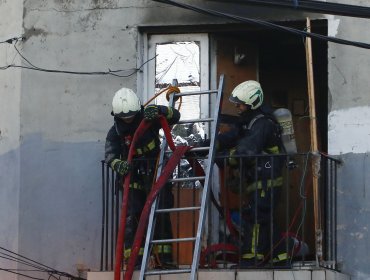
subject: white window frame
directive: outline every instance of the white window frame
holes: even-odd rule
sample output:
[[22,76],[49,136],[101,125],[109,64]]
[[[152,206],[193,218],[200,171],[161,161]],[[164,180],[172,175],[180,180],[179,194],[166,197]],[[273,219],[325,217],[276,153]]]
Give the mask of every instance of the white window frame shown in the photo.
[[[148,101],[154,94],[155,86],[155,70],[156,62],[154,57],[156,49],[155,46],[159,43],[165,43],[179,41],[198,41],[200,44],[200,67],[201,71],[200,76],[201,86],[200,90],[209,90],[211,85],[213,89],[217,87],[217,83],[218,81],[216,77],[217,67],[217,58],[216,60],[217,51],[214,43],[212,48],[211,44],[209,34],[205,33],[183,34],[171,34],[155,35],[146,33],[142,33],[142,36],[139,37],[139,53],[137,66],[142,66],[142,71],[138,72],[138,80],[137,87],[138,93],[141,93],[141,97],[144,102]],[[205,95],[201,95],[200,106],[200,117],[205,118],[210,117],[214,110],[212,105],[215,101],[214,96]],[[207,222],[205,231],[207,234],[211,234],[213,243],[219,242],[218,238],[219,218],[216,214],[212,218],[208,217],[208,219],[212,219],[213,227],[209,228],[208,229]],[[214,167],[213,180],[213,189],[217,194],[219,190],[218,169]]]

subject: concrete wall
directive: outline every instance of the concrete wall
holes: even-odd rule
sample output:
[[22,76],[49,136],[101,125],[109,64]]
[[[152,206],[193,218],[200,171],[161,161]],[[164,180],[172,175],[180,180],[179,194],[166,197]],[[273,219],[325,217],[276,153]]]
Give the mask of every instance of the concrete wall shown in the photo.
[[[4,251],[3,248],[14,252],[18,252],[18,243],[19,229],[18,225],[19,209],[20,169],[20,120],[21,70],[14,68],[4,70],[0,70],[0,208],[1,206],[0,215],[0,268],[12,269],[16,268],[16,263],[5,259],[3,254],[8,252]],[[0,42],[12,38],[22,35],[22,18],[23,4],[21,0],[2,0],[0,3]],[[19,57],[17,57],[14,47],[6,43],[0,43],[0,67],[14,63],[19,63]],[[16,279],[16,275],[4,271],[0,271],[0,279],[5,280],[11,280]]]
[[[0,235],[6,239],[0,245],[16,251],[19,241],[19,253],[62,271],[76,274],[76,265],[80,264],[93,270],[99,269],[100,226],[101,207],[100,161],[103,157],[105,136],[112,122],[110,103],[114,92],[124,85],[135,90],[142,76],[116,77],[109,75],[76,75],[28,70],[10,69],[1,72],[0,149],[1,218]],[[22,34],[27,38],[18,48],[30,62],[41,68],[74,71],[103,71],[122,69],[121,75],[128,75],[139,64],[138,45],[139,35],[137,29],[138,25],[179,25],[222,22],[220,20],[146,0],[95,0],[13,1],[0,0],[0,37],[6,39]],[[366,279],[369,275],[367,248],[369,242],[367,214],[369,210],[369,199],[366,193],[367,185],[367,154],[369,150],[368,121],[370,96],[368,92],[369,51],[347,46],[329,44],[329,149],[331,154],[341,155],[345,163],[339,173],[339,255],[343,263],[343,270],[352,274],[357,279]],[[330,17],[329,24],[331,35],[370,43],[370,34],[367,30],[368,20]],[[12,47],[1,44],[0,65],[19,62]],[[249,10],[250,15],[262,18],[273,14],[280,18],[288,18],[287,14],[254,10]],[[304,15],[293,15],[288,17],[304,19]],[[206,3],[210,7],[217,7],[215,3]],[[354,247],[362,249],[354,251]],[[365,1],[355,1],[361,4]]]
[[[109,75],[75,75],[22,69],[22,76],[20,104],[15,104],[15,109],[21,112],[20,131],[22,142],[14,147],[20,157],[13,160],[22,170],[11,178],[11,183],[20,182],[19,210],[14,204],[15,211],[19,212],[19,253],[61,271],[77,274],[76,265],[94,270],[99,270],[100,263],[101,199],[101,161],[104,155],[104,145],[106,133],[112,124],[111,109],[111,102],[114,92],[123,86],[136,89],[137,81],[136,73],[126,78]],[[48,1],[24,1],[23,32],[26,39],[20,46],[20,51],[31,63],[39,68],[72,71],[104,71],[122,69],[121,75],[130,75],[137,66],[138,33],[137,25],[161,24],[166,17],[173,24],[195,21],[201,16],[173,8],[163,9],[163,5],[158,5],[151,1],[126,0],[118,1]],[[23,60],[23,66],[30,66]]]
[[[338,257],[343,266],[343,271],[352,275],[352,279],[361,280],[370,278],[369,256],[370,244],[370,225],[369,214],[370,210],[369,177],[370,163],[369,159],[370,143],[370,125],[369,120],[370,112],[369,75],[370,67],[369,50],[352,47],[329,44],[328,60],[329,82],[329,113],[328,120],[329,154],[338,155],[343,159],[343,164],[338,173],[338,243]],[[329,21],[329,30],[333,36],[361,42],[370,43],[370,34],[368,30],[370,23],[370,19],[357,19],[342,17],[332,17]],[[370,5],[365,1],[350,1],[349,4]]]

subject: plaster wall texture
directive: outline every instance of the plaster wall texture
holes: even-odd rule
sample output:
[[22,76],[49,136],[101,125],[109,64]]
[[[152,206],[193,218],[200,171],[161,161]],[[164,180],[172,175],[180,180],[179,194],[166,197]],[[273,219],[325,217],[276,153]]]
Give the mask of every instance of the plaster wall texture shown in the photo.
[[[94,1],[61,0],[13,1],[11,10],[21,14],[24,3],[23,29],[26,40],[20,44],[20,50],[31,63],[42,68],[72,71],[105,71],[123,69],[119,74],[129,77],[117,77],[110,75],[75,75],[27,70],[22,70],[22,80],[20,84],[20,74],[13,76],[10,71],[0,77],[0,84],[13,83],[15,95],[4,96],[13,105],[12,111],[19,116],[11,119],[2,109],[0,124],[8,129],[15,129],[0,156],[0,164],[5,167],[9,161],[21,167],[9,169],[10,178],[0,181],[16,186],[20,195],[19,208],[17,199],[7,206],[19,214],[19,252],[59,270],[76,274],[76,264],[81,264],[93,270],[99,269],[101,196],[100,185],[100,161],[103,157],[105,136],[112,122],[110,103],[114,92],[123,86],[135,89],[141,81],[136,74],[131,75],[138,64],[138,26],[175,25],[218,23],[228,21],[224,19],[217,19],[147,0],[127,0]],[[354,114],[352,107],[361,107],[361,113],[368,114],[368,99],[366,78],[369,65],[367,51],[352,47],[329,44],[329,90],[330,94],[329,139],[329,152],[335,154],[348,154],[348,161],[343,167],[339,185],[347,191],[345,173],[351,178],[351,190],[357,193],[363,190],[361,181],[350,176],[358,167],[355,157],[363,155],[369,148],[360,140],[355,149],[360,154],[352,156],[350,141],[336,135],[346,135],[347,127],[336,122]],[[370,41],[366,26],[369,20],[352,19],[333,17],[329,22],[329,30],[338,36],[359,41]],[[361,273],[368,274],[366,266],[354,259],[345,259],[344,266],[348,272],[352,272],[352,261]],[[340,208],[340,222],[348,220],[345,225],[349,228],[349,223],[358,213],[345,213],[345,203]],[[272,11],[268,13],[255,11],[254,16],[272,19],[289,18]],[[7,14],[10,1],[2,0],[0,7],[0,14]],[[350,238],[351,232],[345,230],[340,233],[340,238]],[[354,136],[359,132],[355,124],[348,123]],[[347,246],[343,244],[339,249],[344,260]],[[365,210],[367,199],[360,201],[358,207]],[[365,120],[357,117],[359,123],[367,128]],[[1,120],[7,120],[14,125],[6,127]],[[207,7],[216,7],[216,3],[207,3]],[[368,234],[364,234],[362,240],[369,240]],[[0,230],[8,229],[1,225]]]
[[[21,176],[19,249],[22,253],[51,267],[76,275],[78,265],[98,271],[100,263],[101,193],[101,160],[103,159],[105,137],[112,121],[110,114],[112,97],[115,91],[124,86],[136,88],[136,75],[125,78],[108,75],[76,75],[25,70],[23,71],[21,108],[22,116]],[[136,9],[126,8],[120,9],[90,6],[90,1],[43,1],[39,2],[25,1],[24,28],[26,39],[21,52],[36,66],[49,69],[90,72],[124,69],[120,74],[127,75],[135,72],[136,64],[136,29],[129,26],[136,16]]]
[[[334,155],[354,152],[355,153],[363,153],[369,151],[368,141],[370,136],[368,132],[370,123],[366,117],[370,110],[370,96],[368,93],[368,75],[365,74],[370,70],[369,50],[353,47],[329,43],[328,58],[329,92],[329,129],[328,133],[329,143],[329,153]],[[356,19],[341,17],[329,20],[329,29],[335,37],[361,42],[370,43],[370,32],[368,31],[369,19]]]
[[[3,248],[14,252],[18,252],[18,243],[19,229],[18,225],[19,209],[20,171],[20,166],[19,162],[20,156],[19,148],[20,142],[20,95],[21,73],[19,69],[12,68],[0,72],[0,177],[0,239],[1,253],[8,253]],[[22,35],[22,12],[23,10],[22,1],[18,0],[11,1],[1,0],[0,5],[0,42]],[[13,63],[17,64],[19,60],[13,47],[9,44],[5,43],[0,43],[0,65],[3,66]],[[0,258],[0,268],[15,269],[17,264],[4,258]],[[0,273],[0,279],[5,280],[11,280],[16,279],[16,275],[2,270]]]
[[[110,75],[75,75],[22,69],[21,98],[20,102],[22,143],[20,149],[20,163],[19,252],[29,257],[56,269],[76,275],[76,265],[99,271],[100,263],[101,199],[101,161],[104,155],[104,145],[106,133],[112,124],[111,109],[111,102],[114,92],[124,86],[135,90],[138,82],[135,69],[138,63],[138,25],[156,25],[163,24],[163,18],[169,24],[184,24],[184,20],[191,22],[202,16],[170,7],[164,11],[163,5],[148,1],[24,1],[23,29],[26,39],[19,48],[22,54],[34,65],[40,68],[70,71],[93,71],[124,70],[116,74],[129,77],[118,77]],[[29,65],[24,60],[23,65]]]
[[[368,217],[370,198],[368,194],[369,186],[369,160],[370,124],[369,120],[370,108],[370,99],[368,81],[368,75],[370,67],[369,50],[329,43],[328,56],[328,85],[329,105],[328,128],[328,140],[329,154],[340,156],[343,162],[338,171],[338,188],[337,192],[338,206],[338,225],[337,229],[338,239],[338,258],[342,265],[344,272],[349,274],[355,280],[370,279],[369,257],[368,255],[370,240],[369,230],[370,224]],[[330,34],[337,37],[360,42],[370,43],[369,19],[357,19],[345,17],[332,17],[328,22]],[[367,5],[362,1],[350,2],[349,4]]]

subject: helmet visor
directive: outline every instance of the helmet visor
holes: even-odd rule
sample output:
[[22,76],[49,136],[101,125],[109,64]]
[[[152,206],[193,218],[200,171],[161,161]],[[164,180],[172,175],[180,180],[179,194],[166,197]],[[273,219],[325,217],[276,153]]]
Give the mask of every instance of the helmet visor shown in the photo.
[[245,104],[245,102],[244,102],[237,97],[232,95],[230,95],[229,100],[230,102],[238,104]]
[[139,111],[130,111],[126,113],[123,112],[117,113],[112,112],[114,116],[119,118],[122,119],[129,119],[134,117]]

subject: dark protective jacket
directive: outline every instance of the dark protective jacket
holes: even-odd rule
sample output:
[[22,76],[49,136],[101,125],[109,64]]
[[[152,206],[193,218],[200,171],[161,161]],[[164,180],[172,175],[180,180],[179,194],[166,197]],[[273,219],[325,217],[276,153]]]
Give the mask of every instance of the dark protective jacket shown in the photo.
[[[262,153],[272,154],[276,154],[280,152],[281,146],[281,142],[279,132],[277,128],[277,124],[273,117],[269,107],[263,107],[258,109],[249,111],[244,113],[241,117],[239,125],[240,127],[240,138],[238,142],[237,149],[238,154],[249,155],[264,154]],[[262,114],[264,116],[257,119],[254,119]],[[252,120],[254,123],[249,127]]]
[[[154,120],[149,128],[137,142],[135,146],[135,154],[133,158],[128,206],[126,220],[125,246],[124,255],[126,259],[131,255],[131,247],[134,239],[140,216],[146,200],[146,195],[150,190],[155,172],[156,158],[160,150],[160,144],[159,131],[161,127],[159,120]],[[106,138],[105,151],[105,162],[109,165],[115,159],[127,160],[130,145],[136,130],[144,117],[144,107],[135,117],[131,123],[126,123],[118,118],[114,117],[114,124],[109,130]],[[172,239],[172,234],[170,218],[168,212],[160,217],[154,234],[156,239],[162,238],[167,239]],[[164,115],[170,125],[177,123],[180,118],[180,114],[178,110],[164,106],[158,106],[159,114]],[[159,208],[169,208],[173,207],[173,196],[171,190],[171,184],[164,186],[159,203]],[[157,250],[161,257],[162,261],[170,260],[172,248],[171,244],[158,245]],[[122,176],[118,176],[116,182],[116,186],[120,188],[124,185]],[[144,250],[141,247],[140,256]]]
[[[105,161],[108,165],[115,159],[120,159],[124,160],[127,158],[130,144],[135,132],[143,118],[143,107],[131,123],[126,123],[122,120],[118,118],[114,117],[114,124],[109,131],[106,138],[105,151]],[[161,127],[159,121],[154,121],[152,125],[136,143],[136,152],[134,157],[155,157],[159,150],[160,144],[159,135],[159,131]],[[180,114],[178,110],[164,106],[158,105],[159,113],[165,116],[170,126],[171,125],[177,123],[180,118]]]
[[[278,124],[275,120],[272,114],[272,110],[268,106],[263,106],[255,110],[251,110],[244,113],[240,117],[237,145],[234,149],[231,149],[230,155],[241,156],[249,156],[244,161],[247,168],[246,172],[248,184],[244,191],[250,192],[255,190],[256,186],[260,189],[262,188],[278,186],[282,185],[282,179],[281,175],[283,162],[283,157],[270,157],[273,155],[283,153],[280,135],[280,128]],[[238,165],[239,159],[235,158],[233,159],[229,159],[229,162]],[[256,179],[255,167],[257,167],[257,177]],[[255,181],[258,181],[258,185],[256,185]],[[262,155],[257,157],[251,156]]]
[[[161,128],[160,122],[155,119],[149,129],[136,141],[132,173],[131,187],[136,188],[141,188],[151,183],[152,178],[150,178],[154,171],[155,160],[160,149],[160,144],[159,131]],[[114,120],[114,124],[110,129],[106,137],[105,150],[105,162],[109,165],[115,159],[119,159],[126,160],[128,156],[129,148],[135,132],[144,117],[143,107],[131,123],[126,123],[120,119],[115,117]],[[180,118],[180,114],[178,110],[164,106],[158,105],[159,114],[164,115],[170,125],[177,123]],[[134,159],[146,159],[147,161]],[[149,183],[145,181],[149,179]]]
[[283,147],[280,136],[281,130],[280,126],[272,115],[272,110],[268,107],[263,106],[255,110],[248,111],[241,116],[240,131],[240,136],[236,150],[237,155],[253,156],[250,158],[247,157],[244,161],[246,185],[243,186],[245,193],[254,193],[249,195],[249,202],[242,210],[244,219],[243,228],[244,237],[242,240],[242,260],[247,263],[261,262],[264,258],[268,257],[269,249],[275,247],[271,254],[274,259],[279,255],[279,260],[283,260],[285,253],[285,244],[276,247],[279,239],[279,230],[275,222],[271,232],[271,223],[276,220],[271,220],[271,216],[274,215],[274,210],[278,204],[280,193],[280,188],[283,184],[282,169],[284,161],[284,156],[272,156],[283,153]]

